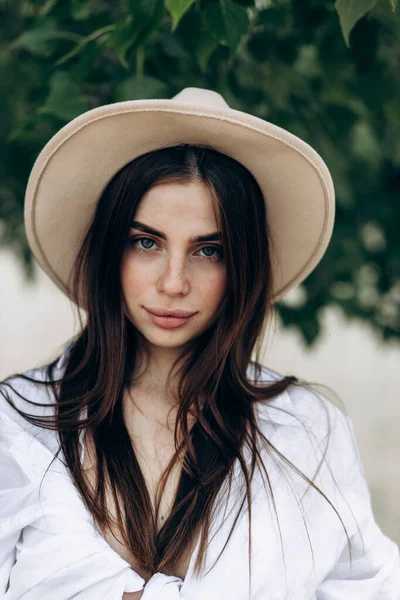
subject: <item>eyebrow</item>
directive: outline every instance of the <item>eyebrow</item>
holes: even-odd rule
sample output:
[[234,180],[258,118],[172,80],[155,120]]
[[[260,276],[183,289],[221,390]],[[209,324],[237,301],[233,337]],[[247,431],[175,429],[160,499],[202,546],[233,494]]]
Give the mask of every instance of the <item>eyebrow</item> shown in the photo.
[[[135,228],[143,232],[151,234],[159,237],[165,240],[168,238],[164,233],[152,228],[145,224],[138,221],[132,221],[131,227]],[[222,239],[221,234],[219,231],[201,236],[192,237],[189,241],[192,243],[206,242],[213,241],[219,241]]]

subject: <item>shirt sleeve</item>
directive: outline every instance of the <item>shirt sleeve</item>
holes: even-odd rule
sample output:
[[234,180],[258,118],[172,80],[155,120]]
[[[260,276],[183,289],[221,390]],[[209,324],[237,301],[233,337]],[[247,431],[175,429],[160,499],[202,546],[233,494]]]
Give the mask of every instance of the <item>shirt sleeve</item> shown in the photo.
[[335,564],[316,590],[316,600],[347,600],[351,599],[364,600],[400,600],[400,557],[399,546],[382,532],[375,520],[371,503],[371,497],[359,452],[352,423],[345,414],[340,412],[339,423],[335,430],[339,433],[334,438],[333,448],[336,472],[340,479],[338,485],[355,518],[358,528],[354,527],[350,535],[352,554],[351,559],[346,536]]
[[120,600],[125,592],[135,592],[143,589],[145,581],[120,555],[113,550],[95,528],[91,517],[73,484],[64,464],[58,458],[49,466],[53,458],[51,451],[6,415],[0,412],[0,598],[7,600],[18,600],[25,598],[32,600],[54,600],[56,591],[57,600]]
[[57,600],[121,600],[125,592],[135,592],[144,589],[143,600],[178,600],[183,582],[181,578],[156,572],[147,582],[131,568],[129,564],[116,553],[96,530],[61,461],[50,468],[43,482],[41,495],[39,490],[42,478],[52,459],[51,452],[6,415],[0,413],[0,598],[7,600],[18,600],[29,595],[29,600],[52,600],[57,589]]

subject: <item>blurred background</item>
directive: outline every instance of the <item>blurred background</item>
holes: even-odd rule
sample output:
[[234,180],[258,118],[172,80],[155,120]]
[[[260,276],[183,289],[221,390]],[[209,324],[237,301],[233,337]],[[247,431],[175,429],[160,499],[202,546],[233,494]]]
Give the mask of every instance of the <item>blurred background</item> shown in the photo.
[[322,0],[122,0],[18,1],[0,0],[0,378],[50,361],[77,330],[77,321],[70,303],[38,267],[31,254],[24,233],[23,206],[26,183],[37,154],[56,131],[80,113],[105,103],[142,98],[169,98],[188,86],[211,88],[222,94],[231,107],[249,112],[285,128],[307,141],[320,153],[330,169],[336,188],[337,211],[332,241],[320,265],[304,282],[278,303],[276,327],[266,332],[262,362],[275,370],[329,386],[337,394],[353,422],[378,524],[390,537],[400,544],[400,49],[400,11],[395,0],[326,1]]

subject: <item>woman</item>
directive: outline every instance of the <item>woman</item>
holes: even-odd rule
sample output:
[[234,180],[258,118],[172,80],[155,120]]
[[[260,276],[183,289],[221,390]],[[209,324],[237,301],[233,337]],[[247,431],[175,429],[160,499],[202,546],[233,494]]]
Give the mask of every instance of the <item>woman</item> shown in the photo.
[[112,104],[89,111],[65,126],[42,150],[31,172],[26,192],[25,221],[29,244],[43,270],[87,315],[80,332],[52,363],[9,378],[1,384],[0,590],[4,598],[106,600],[249,599],[399,600],[400,596],[399,548],[376,525],[351,422],[343,412],[294,377],[282,377],[259,364],[262,334],[272,315],[274,302],[308,275],[321,259],[332,233],[334,192],[328,169],[316,152],[290,133],[250,115],[229,108],[221,96],[209,90],[186,88],[171,100],[144,100]]

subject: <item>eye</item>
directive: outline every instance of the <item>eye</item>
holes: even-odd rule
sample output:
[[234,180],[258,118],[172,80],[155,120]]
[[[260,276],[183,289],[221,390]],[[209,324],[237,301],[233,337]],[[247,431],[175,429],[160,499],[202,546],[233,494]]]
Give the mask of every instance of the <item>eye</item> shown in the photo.
[[210,256],[211,255],[206,255],[206,259],[207,258],[211,260],[221,260],[222,258],[222,250],[221,246],[216,246],[212,245],[210,246],[206,246],[200,249],[199,251],[209,250],[210,249],[216,252],[217,253]]
[[[131,246],[140,252],[149,252],[153,250],[152,244],[157,244],[154,240],[148,237],[140,236],[142,237],[135,237],[129,238],[128,242],[130,246]],[[208,245],[210,246],[205,246],[197,252],[212,250],[214,253],[210,256],[206,251],[206,256],[202,257],[212,261],[221,261],[223,254],[222,247],[219,245]]]
[[[148,251],[153,249],[152,247],[148,248],[148,243],[149,241],[151,245],[152,244],[156,243],[150,238],[146,237],[142,237],[136,238],[138,237],[134,238],[130,238],[129,243],[138,250],[141,251]],[[139,246],[138,243],[143,241],[144,239],[145,241],[145,246],[144,248]]]

